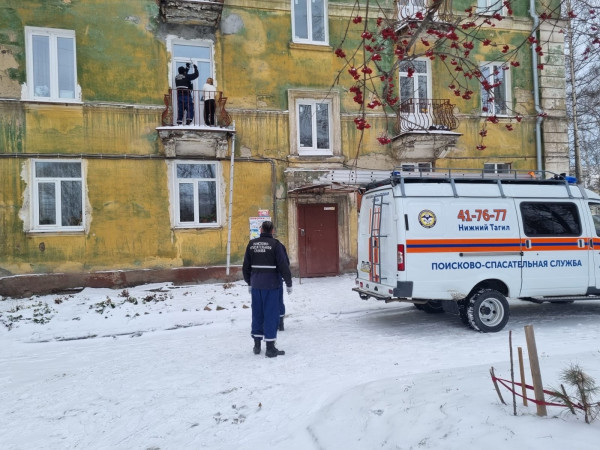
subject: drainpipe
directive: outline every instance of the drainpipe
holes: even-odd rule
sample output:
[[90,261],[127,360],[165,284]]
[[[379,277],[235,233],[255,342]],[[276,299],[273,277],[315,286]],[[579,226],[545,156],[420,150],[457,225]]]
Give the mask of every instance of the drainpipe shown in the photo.
[[229,180],[230,184],[229,195],[228,220],[227,251],[226,275],[230,274],[231,241],[232,223],[232,216],[234,177],[234,165],[235,143],[235,123],[234,121],[233,126],[234,131],[231,136],[231,141],[230,152],[231,156],[230,163],[230,176]]
[[[534,104],[537,115],[535,132],[536,140],[536,148],[537,170],[542,171],[542,152],[541,125],[544,118],[540,115],[542,111],[540,107],[539,84],[538,73],[538,56],[535,50],[535,46],[532,44],[532,61]],[[537,29],[539,25],[539,17],[536,12],[535,4],[535,0],[530,0],[530,16],[532,17],[533,21],[531,36],[535,38]]]

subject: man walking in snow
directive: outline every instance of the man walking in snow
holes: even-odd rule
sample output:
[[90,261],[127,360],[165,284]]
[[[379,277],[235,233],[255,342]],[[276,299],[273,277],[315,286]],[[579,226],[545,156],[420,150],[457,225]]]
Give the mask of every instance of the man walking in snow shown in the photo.
[[268,358],[286,354],[283,350],[278,350],[275,346],[280,313],[279,296],[282,277],[285,282],[288,294],[292,293],[292,281],[289,263],[282,245],[277,239],[273,238],[274,227],[272,221],[264,221],[261,226],[259,238],[250,240],[246,249],[242,271],[252,297],[252,319],[251,334],[254,340],[254,354],[260,354],[261,348],[261,340],[265,340],[267,348],[265,354]]

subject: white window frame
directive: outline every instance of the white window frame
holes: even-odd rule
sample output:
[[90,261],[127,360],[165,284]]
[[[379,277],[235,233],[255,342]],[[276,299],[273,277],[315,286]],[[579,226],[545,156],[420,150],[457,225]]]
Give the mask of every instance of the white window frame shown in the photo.
[[512,163],[484,163],[484,173],[490,173],[497,174],[506,173],[510,173],[512,169],[511,164]]
[[[431,61],[427,58],[417,58],[413,61],[418,62],[425,62],[426,72],[424,73],[415,71],[412,76],[414,80],[413,90],[413,94],[410,98],[419,99],[419,93],[418,89],[419,85],[418,80],[424,77],[426,78],[427,88],[427,95],[426,99],[432,98],[432,82]],[[401,103],[409,98],[402,98],[401,93],[401,82],[402,78],[408,78],[408,72],[399,70],[398,87],[398,92]],[[409,60],[406,64],[410,65],[411,63]]]
[[[62,232],[85,231],[85,194],[86,190],[84,174],[84,168],[83,161],[78,159],[54,159],[50,160],[46,159],[32,159],[31,172],[33,182],[31,191],[32,231],[39,232]],[[62,181],[79,181],[81,184],[81,223],[76,226],[63,226],[61,222],[62,202],[61,204]],[[40,209],[39,186],[41,183],[48,184],[54,184],[55,188],[55,224],[40,224],[39,209]],[[80,177],[38,177],[36,174],[36,167],[37,163],[80,163]]]
[[[222,218],[221,209],[221,166],[219,162],[208,160],[177,160],[171,162],[172,190],[171,188],[173,211],[173,221],[175,228],[211,228],[220,227]],[[200,222],[199,215],[198,181],[213,181],[215,184],[215,196],[216,218],[214,222]],[[194,207],[194,220],[182,222],[180,219],[180,184],[185,183],[193,183]],[[203,165],[213,165],[215,168],[215,174],[214,178],[178,178],[177,173],[177,167],[182,164]]]
[[[178,104],[177,99],[177,93],[175,90],[175,78],[178,72],[178,66],[184,66],[186,63],[195,64],[199,67],[199,71],[202,72],[202,64],[209,64],[209,69],[208,74],[203,75],[191,82],[195,90],[192,94],[192,99],[194,103],[194,117],[192,119],[194,124],[198,124],[205,125],[204,120],[204,107],[203,94],[201,90],[208,77],[213,78],[215,88],[217,88],[215,69],[215,55],[214,44],[212,41],[203,39],[193,39],[187,40],[172,35],[166,37],[167,50],[171,56],[168,67],[169,86],[173,89],[171,95],[171,103],[173,106],[172,125],[176,125]],[[195,47],[208,49],[210,56],[209,58],[188,58],[175,56],[175,45]],[[193,67],[191,71],[193,74]]]
[[[342,156],[341,145],[340,102],[339,91],[333,90],[291,89],[288,89],[288,95],[290,156],[321,156],[325,158],[336,156]],[[330,102],[329,117],[330,147],[328,151],[309,151],[305,148],[300,149],[299,120],[298,114],[300,102],[309,101],[317,103],[326,101]]]
[[400,167],[402,172],[417,172],[422,173],[429,172],[433,172],[433,166],[432,162],[413,162],[409,163],[402,163]]
[[477,0],[477,14],[482,15],[491,16],[495,14],[495,13],[499,13],[504,16],[508,15],[507,14],[507,9],[504,5],[503,0]]
[[[77,52],[75,31],[63,29],[32,27],[26,25],[25,30],[27,81],[23,86],[22,95],[23,99],[48,102],[75,103],[81,103],[81,89],[78,84],[77,75]],[[49,78],[50,76],[49,96],[40,95],[35,93],[33,50],[33,36],[47,36],[49,39]],[[67,38],[73,40],[73,97],[61,96],[59,89],[58,70],[58,51],[57,38]]]
[[[197,39],[186,40],[169,34],[166,39],[168,53],[171,55],[171,59],[168,64],[169,87],[175,88],[175,77],[177,74],[177,68],[178,64],[189,62],[195,64],[199,65],[200,62],[205,62],[210,64],[210,75],[216,84],[215,63],[215,57],[214,44],[211,40]],[[200,47],[208,48],[210,52],[210,59],[188,59],[174,56],[174,46],[177,45]],[[206,79],[199,78],[193,81],[193,83],[199,89],[205,83]]]
[[301,38],[296,35],[296,9],[295,7],[298,0],[291,0],[292,39],[294,43],[299,43],[315,45],[329,45],[329,39],[328,24],[329,20],[328,9],[328,0],[324,0],[324,41],[316,41],[312,39],[312,4],[311,0],[306,0],[307,8],[307,30],[308,38]]
[[[297,140],[298,155],[302,156],[315,155],[332,155],[332,101],[328,99],[319,100],[315,99],[304,98],[302,99],[298,99],[295,106],[296,110]],[[317,107],[322,104],[326,104],[328,107],[328,148],[317,148],[317,118],[316,113]],[[312,147],[302,147],[300,140],[300,110],[301,106],[311,106],[312,116],[312,125],[311,129],[312,135]]]
[[[510,68],[504,69],[501,67],[507,67],[507,63],[495,62],[482,62],[480,65],[480,71],[485,67],[490,67],[490,75],[491,79],[487,79],[491,84],[495,83],[494,67],[497,67],[500,73],[503,73],[504,80],[501,86],[504,90],[506,108],[506,112],[497,112],[496,102],[490,102],[484,101],[484,89],[481,85],[480,96],[481,112],[482,116],[487,116],[508,117],[512,108],[512,89],[511,72]],[[487,106],[487,111],[482,110],[484,106]],[[490,90],[490,95],[494,95]]]

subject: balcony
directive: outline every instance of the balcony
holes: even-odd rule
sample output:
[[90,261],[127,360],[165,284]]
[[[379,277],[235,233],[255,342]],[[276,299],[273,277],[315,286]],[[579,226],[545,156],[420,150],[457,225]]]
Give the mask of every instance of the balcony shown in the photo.
[[164,22],[171,24],[192,25],[216,28],[220,23],[224,0],[159,0],[160,12]]
[[404,161],[416,160],[423,161],[433,161],[445,157],[448,151],[456,145],[460,133],[454,132],[458,127],[459,123],[454,113],[454,105],[447,99],[419,99],[413,98],[405,101],[399,106],[399,116],[395,131],[399,134],[392,140],[392,148],[400,159]]
[[[206,127],[210,126],[225,127],[229,126],[232,120],[225,108],[227,97],[224,97],[221,91],[206,93],[215,97],[215,105],[216,109],[214,115],[215,123],[211,125],[205,122],[204,105],[205,92],[201,90],[185,90],[187,95],[187,100],[178,101],[177,93],[177,89],[169,89],[169,93],[164,96],[165,109],[162,115],[162,126],[178,126],[182,125],[194,127]],[[181,117],[179,117],[179,109],[183,106]],[[188,116],[188,112],[193,110],[195,114]],[[181,123],[177,123],[179,118],[181,119]]]
[[229,127],[233,120],[225,108],[227,99],[221,91],[205,93],[215,96],[215,103],[214,124],[206,123],[205,111],[204,90],[184,90],[186,95],[182,96],[182,91],[175,89],[170,89],[164,96],[165,109],[162,114],[162,126],[157,128],[165,149],[166,155],[170,157],[191,156],[223,157],[227,156],[227,135],[232,132]]
[[396,129],[397,133],[403,133],[415,131],[451,131],[458,128],[458,120],[454,114],[454,105],[447,99],[421,99],[411,98],[401,103],[399,108],[400,114]]

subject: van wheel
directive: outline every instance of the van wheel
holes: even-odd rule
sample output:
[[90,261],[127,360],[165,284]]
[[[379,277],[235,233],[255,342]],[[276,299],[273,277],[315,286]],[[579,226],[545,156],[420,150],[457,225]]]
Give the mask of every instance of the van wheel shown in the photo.
[[437,300],[429,300],[424,304],[420,305],[422,310],[428,313],[443,313],[444,311],[443,306],[441,301]]
[[459,315],[461,322],[465,325],[469,326],[468,311],[468,306],[469,302],[468,298],[457,302],[459,311]]
[[484,332],[497,332],[503,329],[509,318],[509,307],[505,296],[496,290],[489,289],[485,289],[478,292],[471,297],[467,306],[467,318],[470,327],[477,331]]

